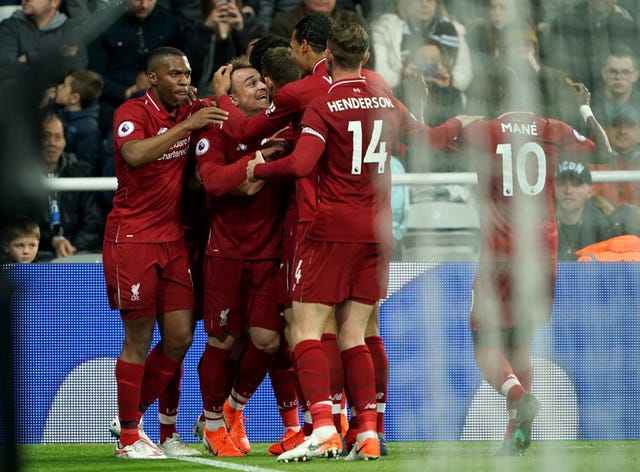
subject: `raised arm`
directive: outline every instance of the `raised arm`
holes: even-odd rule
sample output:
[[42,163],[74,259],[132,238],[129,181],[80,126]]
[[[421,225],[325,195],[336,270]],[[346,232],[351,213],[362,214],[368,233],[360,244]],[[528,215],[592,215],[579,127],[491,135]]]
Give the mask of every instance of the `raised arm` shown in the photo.
[[576,92],[575,99],[581,115],[585,121],[588,131],[589,136],[594,142],[596,146],[595,151],[597,163],[605,163],[610,161],[614,154],[605,131],[594,115],[590,107],[590,92],[583,83],[575,83],[571,85]]

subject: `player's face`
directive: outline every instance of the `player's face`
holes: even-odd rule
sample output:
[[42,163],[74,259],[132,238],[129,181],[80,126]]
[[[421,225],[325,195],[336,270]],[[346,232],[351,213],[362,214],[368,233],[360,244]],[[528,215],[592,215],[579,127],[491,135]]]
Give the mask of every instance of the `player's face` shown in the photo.
[[563,175],[556,179],[555,186],[555,191],[556,203],[558,207],[568,213],[572,213],[578,211],[583,208],[585,204],[592,194],[592,186],[583,182],[575,176],[570,175]]
[[36,257],[39,245],[39,239],[33,236],[20,236],[9,243],[5,246],[5,250],[16,263],[31,263]]
[[149,75],[149,79],[155,94],[163,104],[167,110],[171,112],[182,105],[188,99],[188,87],[191,82],[191,69],[186,56],[175,56],[167,56]]
[[60,0],[22,0],[21,4],[24,15],[29,18],[39,18],[48,16],[52,12],[58,8]]
[[294,31],[290,40],[290,46],[293,59],[296,64],[303,75],[310,73],[306,69],[305,65],[304,56],[301,43],[296,40],[295,37],[296,32]]
[[321,13],[330,14],[334,9],[336,4],[336,0],[304,0],[305,5],[307,9],[311,12],[316,13]]
[[606,133],[609,138],[611,146],[618,152],[624,152],[640,142],[640,124],[631,123],[626,120],[617,120],[605,128]]
[[635,66],[631,57],[620,57],[610,56],[602,70],[602,76],[607,90],[615,96],[625,95],[631,92],[635,83],[638,79],[639,75],[639,71]]
[[54,119],[49,119],[43,124],[42,133],[42,140],[45,162],[49,169],[55,169],[66,144],[64,136],[64,129],[62,123],[59,119],[53,118]]
[[57,86],[56,94],[55,99],[55,103],[61,105],[66,106],[70,104],[71,100],[72,89],[72,85],[73,77],[67,76],[62,83]]
[[492,0],[490,6],[490,18],[491,22],[496,29],[501,29],[506,25],[515,21],[517,13],[515,4],[515,0]]
[[157,0],[130,0],[130,1],[127,7],[130,13],[138,19],[143,20],[149,16],[155,7]]
[[267,86],[262,80],[258,71],[252,68],[243,68],[233,72],[231,77],[232,85],[230,96],[238,108],[248,116],[252,116],[269,106],[269,96]]

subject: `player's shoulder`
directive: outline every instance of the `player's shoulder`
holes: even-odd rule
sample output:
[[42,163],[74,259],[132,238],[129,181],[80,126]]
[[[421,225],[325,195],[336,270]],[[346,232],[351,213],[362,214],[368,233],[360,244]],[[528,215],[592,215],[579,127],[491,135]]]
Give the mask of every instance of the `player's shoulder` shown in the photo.
[[366,80],[368,84],[379,89],[383,91],[389,95],[393,95],[392,89],[388,82],[378,73],[370,69],[362,68],[361,73]]

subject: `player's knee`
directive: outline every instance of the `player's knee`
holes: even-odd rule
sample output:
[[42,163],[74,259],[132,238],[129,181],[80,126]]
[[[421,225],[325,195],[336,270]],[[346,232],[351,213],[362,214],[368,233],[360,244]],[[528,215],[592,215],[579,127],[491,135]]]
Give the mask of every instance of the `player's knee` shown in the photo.
[[193,332],[189,330],[185,330],[185,331],[167,336],[163,339],[165,352],[169,352],[174,354],[172,357],[178,358],[185,355],[191,345],[193,341]]
[[275,332],[271,333],[262,333],[259,335],[252,337],[252,341],[254,345],[257,349],[261,350],[270,354],[275,354],[278,350],[280,346],[280,337],[278,333]]

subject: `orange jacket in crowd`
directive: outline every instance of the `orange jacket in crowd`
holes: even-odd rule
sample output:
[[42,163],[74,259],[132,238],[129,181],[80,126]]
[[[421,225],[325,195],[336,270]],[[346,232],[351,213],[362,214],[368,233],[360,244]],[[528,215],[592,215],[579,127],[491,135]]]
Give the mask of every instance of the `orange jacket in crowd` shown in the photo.
[[640,262],[640,237],[633,235],[623,235],[593,244],[579,250],[575,253],[579,255],[578,262],[588,262],[592,261],[609,262]]

